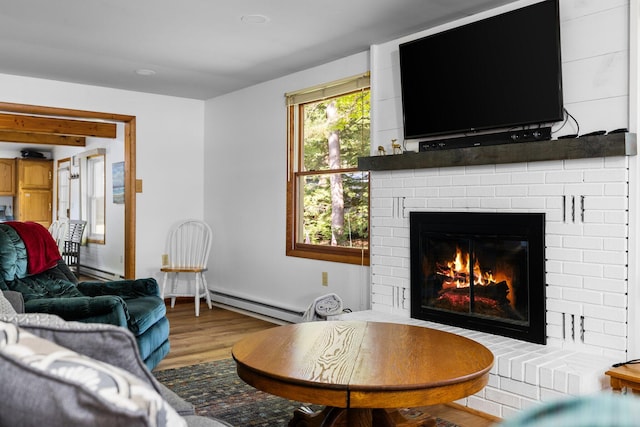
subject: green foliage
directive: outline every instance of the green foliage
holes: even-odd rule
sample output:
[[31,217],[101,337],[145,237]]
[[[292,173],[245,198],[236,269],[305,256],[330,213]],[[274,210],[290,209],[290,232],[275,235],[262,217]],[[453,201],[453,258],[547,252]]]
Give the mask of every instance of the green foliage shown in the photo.
[[344,192],[343,196],[345,209],[344,222],[340,230],[332,229],[331,189],[329,182],[328,175],[309,175],[304,178],[304,202],[305,206],[304,215],[304,238],[307,243],[327,245],[331,243],[332,234],[336,235],[338,246],[357,247],[367,247],[368,239],[368,201],[369,197],[368,172],[358,172],[342,174]]
[[[330,245],[333,239],[338,246],[357,247],[368,247],[368,210],[369,200],[368,173],[356,171],[358,157],[368,155],[370,144],[370,92],[366,90],[306,105],[304,109],[304,171],[318,171],[318,174],[303,176],[302,180],[304,211],[304,241],[313,244]],[[339,152],[333,160],[340,160],[335,168],[355,170],[352,172],[342,171],[342,201],[333,200],[329,176],[333,173],[330,169],[330,153],[328,140],[332,132],[339,137]],[[344,212],[332,212],[332,206],[344,206]]]
[[[340,156],[342,168],[357,168],[357,158],[361,156],[368,156],[370,149],[370,91],[364,91],[305,105],[304,112],[304,141],[303,145],[304,153],[304,170],[309,171],[327,170],[329,163],[328,138],[331,132],[338,132],[340,140]],[[336,108],[336,120],[328,123],[327,116],[327,109],[330,105]]]

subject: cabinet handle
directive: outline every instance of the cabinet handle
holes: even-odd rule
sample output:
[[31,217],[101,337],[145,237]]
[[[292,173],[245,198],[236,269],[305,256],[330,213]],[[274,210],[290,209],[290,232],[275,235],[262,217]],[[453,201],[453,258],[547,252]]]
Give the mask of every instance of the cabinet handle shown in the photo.
[[48,174],[48,179],[51,180],[52,180],[52,171],[49,171]]

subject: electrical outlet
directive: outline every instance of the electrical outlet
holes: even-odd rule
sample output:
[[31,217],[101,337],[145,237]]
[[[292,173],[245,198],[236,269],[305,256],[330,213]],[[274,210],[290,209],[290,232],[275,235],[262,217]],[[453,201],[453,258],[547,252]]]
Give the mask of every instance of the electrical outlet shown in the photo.
[[322,272],[322,286],[328,286],[328,272]]
[[168,266],[169,264],[169,255],[167,254],[162,254],[162,266]]

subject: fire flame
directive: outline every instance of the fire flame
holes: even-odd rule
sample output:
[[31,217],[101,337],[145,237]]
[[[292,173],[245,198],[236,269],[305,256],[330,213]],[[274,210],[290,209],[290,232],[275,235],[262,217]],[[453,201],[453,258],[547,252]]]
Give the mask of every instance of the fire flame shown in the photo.
[[[470,286],[470,278],[468,272],[471,271],[470,266],[471,261],[469,253],[465,253],[457,246],[455,255],[453,259],[442,264],[438,264],[438,274],[445,277],[443,284],[444,289],[453,287],[462,288]],[[474,262],[473,273],[473,284],[476,286],[487,286],[498,283],[503,281],[507,284],[509,291],[507,298],[508,298],[512,306],[515,304],[511,278],[508,274],[499,271],[494,273],[490,270],[483,271],[477,257]]]

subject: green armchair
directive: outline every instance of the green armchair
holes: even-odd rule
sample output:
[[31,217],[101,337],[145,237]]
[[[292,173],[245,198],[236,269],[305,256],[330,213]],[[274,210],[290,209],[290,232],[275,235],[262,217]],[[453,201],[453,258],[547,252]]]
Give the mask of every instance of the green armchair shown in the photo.
[[55,242],[46,229],[38,224],[9,222],[0,224],[0,290],[10,290],[22,293],[26,312],[55,314],[69,321],[110,324],[126,328],[132,332],[136,339],[141,357],[150,371],[169,353],[169,323],[166,317],[166,308],[155,279],[151,278],[105,282],[78,282],[75,276],[61,258]]

